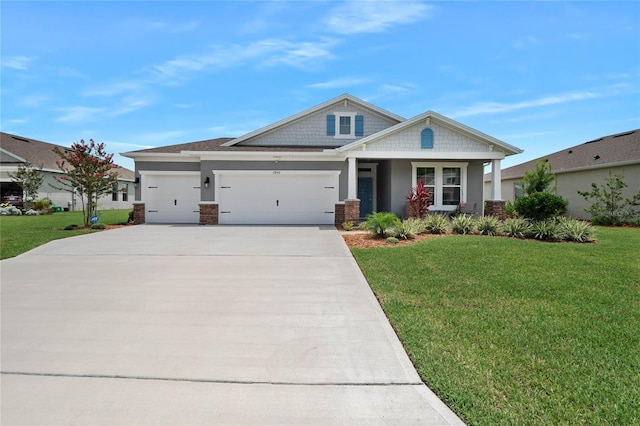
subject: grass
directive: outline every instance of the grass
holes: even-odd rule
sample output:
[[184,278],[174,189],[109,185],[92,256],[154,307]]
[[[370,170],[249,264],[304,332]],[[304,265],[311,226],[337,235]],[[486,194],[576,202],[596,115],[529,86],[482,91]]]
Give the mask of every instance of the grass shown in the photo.
[[[95,230],[81,229],[65,231],[64,227],[73,224],[83,226],[83,211],[54,213],[50,215],[30,216],[0,216],[0,260],[13,257],[53,240],[94,232],[100,232]],[[110,224],[127,223],[129,210],[106,210],[99,212],[100,219],[99,223]]]
[[511,424],[526,425],[550,424],[617,425],[640,424],[640,228],[597,228],[598,244],[555,243],[477,236],[455,236],[427,240],[405,247],[367,249],[352,249],[356,258],[424,382],[468,424],[479,425]]

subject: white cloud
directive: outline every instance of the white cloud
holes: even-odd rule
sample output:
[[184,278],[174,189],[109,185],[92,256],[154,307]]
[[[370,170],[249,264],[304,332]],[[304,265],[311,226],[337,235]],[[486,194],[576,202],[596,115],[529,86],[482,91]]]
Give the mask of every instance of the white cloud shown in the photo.
[[205,53],[181,56],[152,67],[151,72],[154,82],[159,82],[175,84],[192,73],[211,70],[226,68],[243,64],[249,61],[254,61],[259,65],[273,66],[281,64],[298,68],[305,68],[333,58],[330,48],[338,44],[338,40],[328,39],[305,42],[292,42],[281,39],[265,39],[245,45],[216,46]]
[[150,144],[147,147],[159,146],[167,144],[173,144],[180,143],[179,139],[184,135],[184,131],[165,131],[161,132],[152,132],[140,134],[131,138],[140,144]]
[[449,115],[455,118],[473,116],[487,114],[500,114],[523,109],[562,104],[583,100],[598,98],[615,94],[613,93],[601,93],[590,91],[585,91],[581,92],[575,92],[562,94],[540,98],[511,103],[489,102],[484,102],[473,105],[454,112]]
[[19,70],[28,70],[29,64],[36,59],[35,57],[21,56],[10,56],[2,58],[2,66]]
[[139,90],[143,87],[143,83],[140,81],[135,81],[124,81],[110,84],[106,84],[102,86],[89,89],[84,91],[83,94],[85,96],[115,96],[127,92],[131,92]]
[[55,120],[61,122],[69,122],[88,121],[96,118],[97,115],[103,113],[104,109],[100,108],[80,106],[74,106],[70,107],[59,108],[57,109],[63,114]]
[[117,116],[121,115],[137,110],[146,106],[150,104],[150,100],[148,99],[136,97],[126,97],[122,100],[122,104],[117,108],[109,112],[111,116]]
[[213,126],[206,129],[208,131],[213,133],[213,138],[222,137],[238,137],[248,133],[256,129],[247,130],[249,129],[235,128],[231,128],[227,126]]
[[355,1],[345,3],[333,9],[324,21],[327,29],[331,32],[342,34],[371,33],[383,32],[396,25],[413,23],[430,16],[436,7],[415,1]]
[[40,106],[46,102],[50,99],[48,96],[42,95],[26,95],[17,100],[17,105],[22,107],[29,108],[36,108]]
[[368,79],[348,77],[346,78],[341,78],[307,85],[307,87],[317,89],[332,89],[346,87],[350,87],[367,83],[369,81]]

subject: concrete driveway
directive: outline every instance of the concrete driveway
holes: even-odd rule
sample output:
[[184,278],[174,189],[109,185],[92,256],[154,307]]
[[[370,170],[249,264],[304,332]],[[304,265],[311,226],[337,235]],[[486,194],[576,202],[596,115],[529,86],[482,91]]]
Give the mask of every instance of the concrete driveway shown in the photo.
[[432,425],[460,424],[460,420],[422,383],[338,232],[332,227],[266,227],[141,225],[55,241],[18,257],[1,262],[2,347],[1,352],[1,424],[409,424]]

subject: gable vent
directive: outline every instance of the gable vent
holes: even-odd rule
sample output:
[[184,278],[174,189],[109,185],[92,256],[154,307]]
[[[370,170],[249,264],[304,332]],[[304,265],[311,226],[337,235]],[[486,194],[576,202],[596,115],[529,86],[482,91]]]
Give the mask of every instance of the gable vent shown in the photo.
[[630,135],[635,133],[635,131],[629,131],[631,132],[621,133],[623,134],[614,135],[613,138],[616,138]]
[[24,142],[30,143],[30,141],[26,139],[14,136],[12,136],[13,139]]

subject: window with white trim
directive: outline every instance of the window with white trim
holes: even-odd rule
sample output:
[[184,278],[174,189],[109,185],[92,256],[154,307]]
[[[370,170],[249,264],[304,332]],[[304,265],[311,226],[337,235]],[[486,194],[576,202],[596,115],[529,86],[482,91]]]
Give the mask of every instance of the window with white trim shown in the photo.
[[434,197],[434,205],[429,209],[447,211],[454,210],[459,203],[466,202],[466,185],[467,163],[426,163],[412,162],[412,181],[415,186],[422,180],[427,188],[433,191]]
[[355,139],[356,137],[364,135],[364,116],[356,113],[335,112],[335,113],[327,115],[327,136],[333,136],[334,138]]

